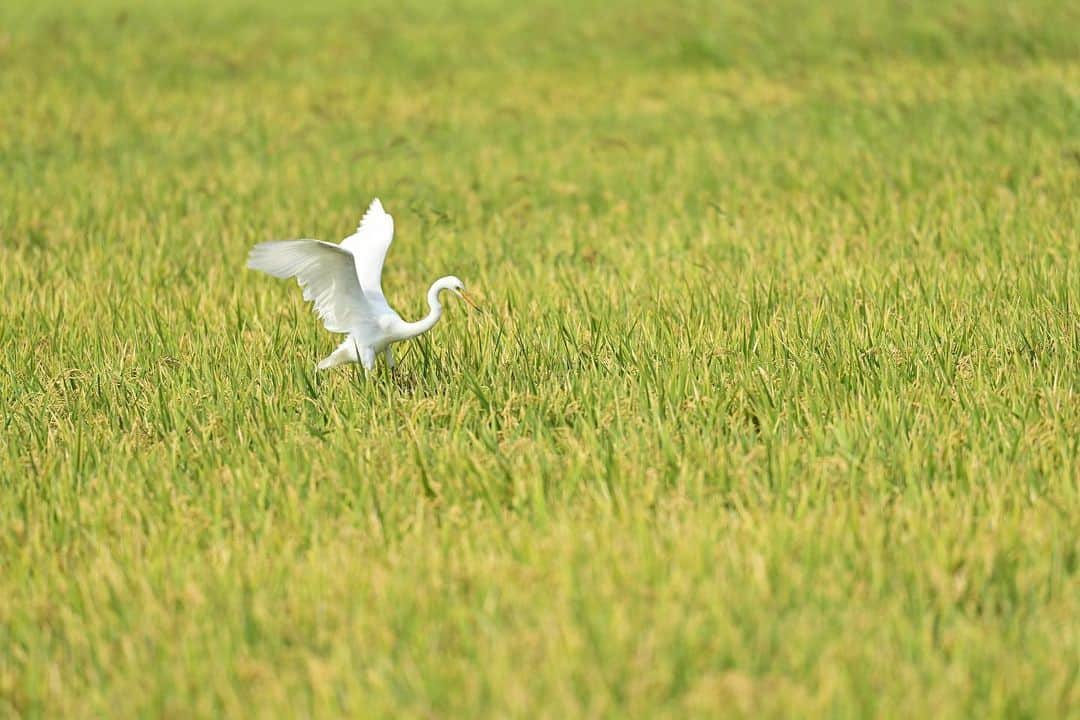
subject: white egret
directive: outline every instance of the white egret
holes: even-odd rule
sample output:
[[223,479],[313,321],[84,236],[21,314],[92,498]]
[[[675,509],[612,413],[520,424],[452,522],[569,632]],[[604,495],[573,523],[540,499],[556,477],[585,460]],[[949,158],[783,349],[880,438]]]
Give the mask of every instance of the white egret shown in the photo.
[[365,213],[355,233],[336,244],[319,240],[305,239],[263,242],[255,246],[248,256],[247,267],[284,279],[295,277],[303,291],[303,299],[314,302],[314,309],[330,332],[348,335],[337,349],[319,363],[317,369],[324,370],[345,363],[360,362],[367,371],[373,370],[378,355],[383,355],[389,367],[394,368],[391,344],[421,335],[431,329],[441,317],[443,308],[439,298],[440,291],[449,290],[476,308],[460,279],[455,276],[441,277],[432,284],[427,294],[430,311],[422,320],[406,322],[388,304],[381,286],[382,267],[393,237],[393,220],[376,197]]

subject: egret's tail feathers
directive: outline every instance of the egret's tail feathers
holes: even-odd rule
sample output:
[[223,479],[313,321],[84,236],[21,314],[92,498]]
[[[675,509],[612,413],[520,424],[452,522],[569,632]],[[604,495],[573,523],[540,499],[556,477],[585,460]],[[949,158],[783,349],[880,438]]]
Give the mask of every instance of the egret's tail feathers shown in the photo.
[[345,339],[335,351],[318,363],[317,370],[326,370],[334,367],[338,365],[350,363],[358,361],[355,343],[350,339]]

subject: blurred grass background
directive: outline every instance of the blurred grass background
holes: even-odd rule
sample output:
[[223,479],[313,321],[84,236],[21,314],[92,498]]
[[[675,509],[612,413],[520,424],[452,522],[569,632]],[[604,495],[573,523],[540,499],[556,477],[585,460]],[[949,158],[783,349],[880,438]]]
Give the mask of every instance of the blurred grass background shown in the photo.
[[[1080,656],[1078,564],[1078,231],[1080,224],[1080,9],[1068,2],[632,2],[284,3],[15,2],[0,8],[0,714],[31,717],[142,716],[805,716],[1068,717],[1077,714]],[[441,324],[369,383],[354,368],[315,377],[313,364],[335,346],[291,286],[242,270],[247,248],[264,238],[345,236],[373,196],[380,196],[398,224],[383,284],[406,318],[419,316],[428,282],[458,273],[486,303],[485,315],[452,306]]]

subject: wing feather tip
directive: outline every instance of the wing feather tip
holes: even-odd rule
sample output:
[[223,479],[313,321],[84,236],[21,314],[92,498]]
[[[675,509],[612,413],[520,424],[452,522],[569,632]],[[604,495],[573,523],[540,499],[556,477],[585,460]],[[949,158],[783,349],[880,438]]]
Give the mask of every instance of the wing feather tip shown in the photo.
[[368,220],[373,220],[378,218],[389,217],[389,215],[384,208],[379,198],[375,197],[371,202],[361,219],[360,226],[363,226],[364,222]]

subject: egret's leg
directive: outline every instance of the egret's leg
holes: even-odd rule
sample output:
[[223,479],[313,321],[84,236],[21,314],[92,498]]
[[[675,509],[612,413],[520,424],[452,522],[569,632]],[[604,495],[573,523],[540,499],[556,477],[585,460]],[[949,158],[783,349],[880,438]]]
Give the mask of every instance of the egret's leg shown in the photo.
[[385,359],[388,369],[393,370],[395,367],[395,361],[392,352],[391,347],[388,346],[384,351],[384,355]]
[[317,370],[325,370],[339,365],[353,362],[357,362],[358,358],[355,343],[350,339],[346,339],[338,347],[335,351],[318,363]]
[[374,349],[370,347],[359,347],[359,351],[360,361],[366,371],[370,372],[374,370],[376,355]]

